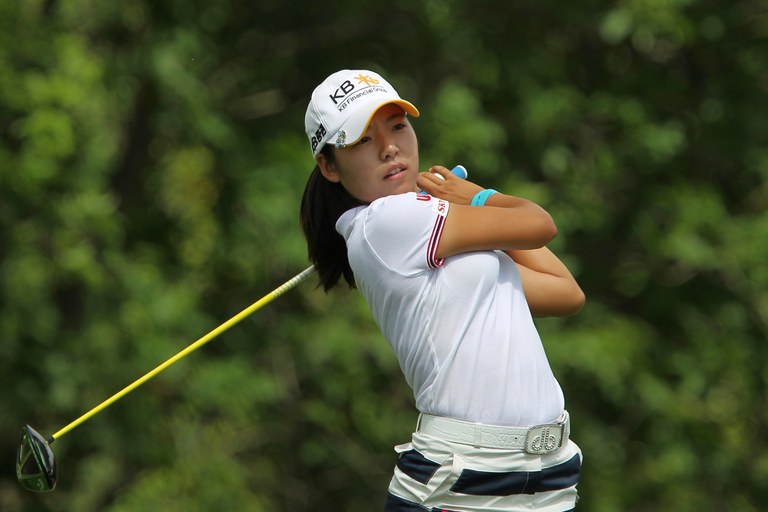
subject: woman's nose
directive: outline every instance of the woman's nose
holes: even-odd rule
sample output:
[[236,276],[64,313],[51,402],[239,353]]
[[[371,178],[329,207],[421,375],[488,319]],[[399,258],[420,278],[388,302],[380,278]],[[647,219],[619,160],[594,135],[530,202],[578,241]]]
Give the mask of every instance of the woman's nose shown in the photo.
[[398,154],[399,150],[397,146],[393,141],[389,139],[382,140],[382,146],[381,155],[383,160],[394,158]]

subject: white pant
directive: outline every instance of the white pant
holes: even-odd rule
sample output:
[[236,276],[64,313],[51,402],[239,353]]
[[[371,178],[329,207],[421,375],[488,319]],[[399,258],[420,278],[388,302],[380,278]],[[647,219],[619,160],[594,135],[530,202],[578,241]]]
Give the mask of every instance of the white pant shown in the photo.
[[[427,510],[436,509],[466,512],[485,511],[526,511],[563,512],[573,509],[578,498],[576,487],[579,477],[582,455],[580,448],[569,439],[560,449],[543,455],[533,455],[521,450],[482,448],[446,441],[416,431],[412,437],[412,442],[394,448],[401,455],[389,487],[390,494]],[[398,510],[390,506],[387,510]]]

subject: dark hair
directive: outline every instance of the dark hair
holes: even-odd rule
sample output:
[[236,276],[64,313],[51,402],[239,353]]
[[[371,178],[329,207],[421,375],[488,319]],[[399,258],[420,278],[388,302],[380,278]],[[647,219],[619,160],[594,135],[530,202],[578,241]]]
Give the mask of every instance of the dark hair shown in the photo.
[[[356,287],[354,276],[348,260],[346,244],[344,238],[335,230],[335,225],[340,216],[349,209],[366,204],[353,197],[340,183],[328,181],[322,174],[319,165],[316,165],[309,178],[301,201],[300,212],[301,226],[308,244],[308,257],[315,266],[320,278],[320,284],[326,292],[338,284],[342,275],[351,289]],[[326,144],[321,151],[328,162],[335,163],[335,156],[333,146]]]

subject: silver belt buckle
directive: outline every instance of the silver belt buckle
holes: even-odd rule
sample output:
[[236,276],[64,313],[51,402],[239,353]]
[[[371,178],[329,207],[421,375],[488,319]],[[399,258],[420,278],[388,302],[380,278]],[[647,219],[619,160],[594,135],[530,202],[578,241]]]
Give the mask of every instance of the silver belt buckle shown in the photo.
[[525,446],[524,450],[529,454],[538,455],[546,454],[556,450],[562,447],[565,424],[546,424],[536,426],[529,429],[526,435]]

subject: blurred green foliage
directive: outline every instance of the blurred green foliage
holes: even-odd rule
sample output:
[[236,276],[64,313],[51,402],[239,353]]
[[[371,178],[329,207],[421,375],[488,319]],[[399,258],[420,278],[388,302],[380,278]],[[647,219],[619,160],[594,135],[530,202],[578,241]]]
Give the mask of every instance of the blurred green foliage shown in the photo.
[[763,0],[624,0],[620,2],[518,2],[441,0],[358,3],[195,1],[0,0],[0,386],[0,454],[0,508],[3,512],[380,510],[396,456],[390,447],[407,440],[415,421],[412,399],[391,353],[356,292],[340,291],[327,296],[310,284],[299,287],[55,443],[61,483],[49,496],[26,493],[16,484],[13,462],[22,423],[51,434],[306,267],[306,251],[297,220],[300,195],[313,163],[303,133],[303,114],[311,89],[329,73],[346,66],[382,71],[424,114],[414,124],[421,140],[422,165],[463,163],[475,182],[540,201],[560,226],[553,247],[572,268],[589,297],[578,317],[537,321],[567,398],[575,438],[585,452],[580,511],[758,512],[768,504],[768,390],[768,265],[768,4]]

